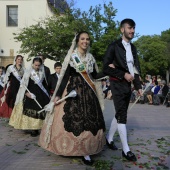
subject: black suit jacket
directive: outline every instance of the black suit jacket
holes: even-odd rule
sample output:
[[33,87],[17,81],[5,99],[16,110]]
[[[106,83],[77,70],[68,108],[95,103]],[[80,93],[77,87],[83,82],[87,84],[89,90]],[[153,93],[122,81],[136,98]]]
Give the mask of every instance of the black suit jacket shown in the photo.
[[165,86],[162,88],[162,94],[165,98],[169,90],[169,87],[167,85],[163,85]]
[[48,77],[48,86],[51,94],[53,94],[54,91],[58,80],[58,78],[56,74],[56,73],[52,74]]
[[45,76],[47,81],[48,81],[48,77],[49,77],[51,73],[49,67],[48,67],[44,65]]
[[[109,75],[109,76],[117,79],[121,81],[124,80],[125,80],[124,77],[125,73],[129,73],[129,71],[126,59],[126,51],[122,43],[122,39],[120,39],[113,42],[109,45],[105,55],[104,60],[103,70],[104,74]],[[131,48],[134,61],[134,65],[139,73],[140,75],[141,73],[139,61],[137,56],[137,52],[135,47],[131,42]],[[133,82],[136,90],[143,88],[141,86],[141,85],[138,74],[135,74],[135,78]],[[114,64],[115,68],[113,68],[109,67],[109,64]]]

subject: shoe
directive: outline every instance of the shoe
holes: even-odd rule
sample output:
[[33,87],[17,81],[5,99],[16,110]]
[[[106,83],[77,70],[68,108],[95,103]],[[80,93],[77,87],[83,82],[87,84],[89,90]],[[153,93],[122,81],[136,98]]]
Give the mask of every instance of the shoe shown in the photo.
[[110,149],[114,150],[118,150],[118,149],[112,140],[110,144],[106,138],[106,143],[109,148]]
[[166,107],[170,107],[170,102],[168,102],[166,106]]
[[127,152],[127,154],[126,156],[123,150],[122,152],[122,156],[128,160],[131,161],[135,162],[136,160],[137,162],[137,159],[135,155],[133,155],[135,154],[130,151]]
[[83,157],[82,159],[83,163],[87,165],[92,166],[94,162],[93,160],[87,160]]
[[25,134],[31,134],[33,132],[30,130],[23,130]]
[[39,135],[39,131],[37,130],[32,130],[31,132],[31,136],[34,137],[38,136]]

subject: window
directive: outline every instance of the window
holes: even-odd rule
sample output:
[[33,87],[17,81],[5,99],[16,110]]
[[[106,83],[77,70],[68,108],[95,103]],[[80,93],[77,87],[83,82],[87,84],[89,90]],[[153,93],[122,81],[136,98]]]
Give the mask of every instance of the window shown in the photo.
[[18,6],[7,6],[7,26],[18,26]]

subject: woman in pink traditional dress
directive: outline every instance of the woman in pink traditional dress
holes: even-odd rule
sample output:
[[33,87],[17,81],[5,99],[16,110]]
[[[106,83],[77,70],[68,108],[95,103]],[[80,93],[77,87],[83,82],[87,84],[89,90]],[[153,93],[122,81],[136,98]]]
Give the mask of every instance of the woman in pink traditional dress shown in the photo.
[[[93,162],[89,156],[100,152],[105,144],[105,124],[102,111],[103,104],[103,98],[104,98],[101,87],[101,82],[96,82],[95,84],[95,79],[98,79],[104,76],[102,73],[97,73],[97,67],[96,62],[93,56],[88,51],[90,43],[90,38],[88,32],[80,32],[76,37],[76,44],[74,40],[70,49],[62,65],[62,69],[60,75],[56,88],[50,103],[46,108],[54,105],[53,101],[56,101],[62,97],[66,96],[70,91],[75,90],[78,95],[74,98],[69,98],[54,107],[52,113],[48,113],[45,120],[43,127],[40,134],[39,145],[45,149],[58,155],[69,156],[81,156],[84,163],[91,166]],[[56,99],[54,100],[54,96]]]
[[0,117],[9,118],[10,118],[14,105],[20,84],[20,82],[24,73],[24,65],[23,58],[21,55],[17,55],[14,59],[14,61],[13,65],[8,66],[5,76],[4,81],[4,88],[1,93],[0,96]]

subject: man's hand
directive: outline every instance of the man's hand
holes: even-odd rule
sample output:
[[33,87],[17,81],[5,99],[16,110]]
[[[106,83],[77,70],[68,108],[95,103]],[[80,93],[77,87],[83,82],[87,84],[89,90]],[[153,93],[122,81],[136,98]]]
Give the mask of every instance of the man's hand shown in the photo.
[[133,81],[134,79],[134,78],[131,74],[127,73],[125,73],[124,78],[129,82]]
[[114,68],[115,68],[114,64],[109,64],[109,67]]
[[143,96],[142,89],[139,89],[138,92],[139,96]]

